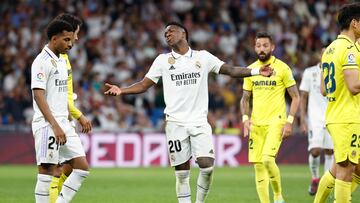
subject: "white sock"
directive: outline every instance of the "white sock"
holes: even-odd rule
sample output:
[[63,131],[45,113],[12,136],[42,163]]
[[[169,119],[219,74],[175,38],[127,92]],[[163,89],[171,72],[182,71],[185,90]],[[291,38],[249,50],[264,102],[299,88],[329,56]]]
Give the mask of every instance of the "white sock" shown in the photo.
[[319,174],[320,160],[320,156],[316,157],[313,157],[310,153],[309,156],[309,166],[313,180],[314,179],[320,178]]
[[197,190],[196,203],[201,203],[205,202],[205,200],[208,194],[212,180],[213,172],[213,167],[210,167],[206,168],[200,168],[200,171],[199,176],[197,182]]
[[52,177],[53,176],[42,174],[38,174],[37,177],[37,181],[35,189],[35,197],[36,203],[48,203],[49,201],[49,190]]
[[176,182],[176,192],[178,200],[179,203],[191,203],[191,193],[189,180],[190,178],[190,171],[188,170],[177,170],[176,172],[175,170]]
[[62,189],[56,201],[56,203],[66,203],[70,202],[77,192],[81,186],[82,183],[86,178],[89,174],[89,171],[86,171],[78,169],[73,169],[72,173],[70,175],[65,181],[63,185]]
[[325,154],[324,157],[325,157],[324,166],[324,173],[330,170],[330,169],[332,165],[334,160],[333,159],[334,156],[333,155],[329,155]]

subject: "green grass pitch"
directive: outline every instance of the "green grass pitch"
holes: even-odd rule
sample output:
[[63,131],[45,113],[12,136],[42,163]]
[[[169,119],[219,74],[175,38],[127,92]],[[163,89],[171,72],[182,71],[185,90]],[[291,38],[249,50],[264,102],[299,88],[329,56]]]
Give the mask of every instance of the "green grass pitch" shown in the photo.
[[[110,203],[114,202],[125,203],[177,203],[175,192],[175,180],[172,168],[93,168],[89,177],[73,200],[74,203]],[[258,202],[255,186],[253,168],[250,166],[242,166],[237,168],[216,168],[212,188],[206,203],[254,203]],[[6,166],[2,165],[0,168],[0,203],[27,203],[34,202],[34,187],[36,179],[36,166]],[[313,197],[309,196],[307,191],[310,178],[310,174],[306,165],[280,165],[283,189],[283,194],[287,203],[312,203]],[[191,175],[192,196],[193,202],[195,201],[196,187],[196,181],[198,170],[193,167]],[[360,191],[358,190],[353,196],[352,203],[360,203]]]

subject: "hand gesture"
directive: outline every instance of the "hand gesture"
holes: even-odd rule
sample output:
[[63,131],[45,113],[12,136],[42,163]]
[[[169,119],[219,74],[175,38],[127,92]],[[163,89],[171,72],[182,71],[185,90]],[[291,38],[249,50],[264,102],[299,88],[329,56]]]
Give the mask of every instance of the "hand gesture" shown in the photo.
[[270,64],[268,64],[263,66],[262,66],[259,71],[260,71],[260,75],[267,77],[269,77],[273,74],[273,70],[270,66]]
[[282,132],[283,130],[282,135],[282,139],[285,139],[289,137],[292,133],[292,124],[287,122],[286,122],[284,126]]
[[92,129],[92,125],[90,121],[91,120],[89,120],[83,115],[81,115],[81,116],[78,120],[80,124],[82,127],[82,128],[81,132],[84,133],[89,133]]
[[63,145],[65,144],[67,140],[66,141],[66,136],[64,132],[59,125],[54,125],[52,129],[54,133],[56,139],[56,143],[61,144],[59,145]]
[[250,133],[251,120],[250,122],[250,120],[247,120],[243,122],[244,128],[244,136],[243,134],[244,137],[248,137]]
[[121,94],[122,92],[120,88],[118,86],[109,84],[107,83],[105,83],[105,87],[106,85],[109,89],[103,93],[106,95],[117,96]]

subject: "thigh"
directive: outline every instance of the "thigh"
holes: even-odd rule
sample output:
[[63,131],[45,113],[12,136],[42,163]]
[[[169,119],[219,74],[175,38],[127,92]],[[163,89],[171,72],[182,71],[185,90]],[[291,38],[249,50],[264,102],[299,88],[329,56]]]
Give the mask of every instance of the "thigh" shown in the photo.
[[329,124],[328,123],[327,128],[330,134],[334,144],[334,151],[335,159],[336,163],[338,163],[346,161],[347,159],[351,162],[357,164],[358,162],[359,155],[360,149],[359,150],[360,144],[360,124]]
[[188,127],[188,131],[190,135],[190,139],[191,149],[192,153],[195,157],[197,159],[201,157],[207,157],[213,159],[215,158],[215,153],[212,134],[212,130],[210,124],[206,124],[201,126]]
[[69,161],[70,160],[79,157],[84,157],[86,156],[80,138],[75,131],[75,129],[68,121],[61,124],[67,137],[67,141],[64,145],[60,146],[60,158],[61,162]]
[[280,146],[282,142],[282,131],[284,124],[272,124],[274,125],[269,125],[267,130],[266,131],[266,137],[263,150],[263,155],[276,156],[279,150]]
[[188,161],[191,157],[192,152],[191,151],[190,138],[185,127],[177,124],[173,122],[166,122],[166,126],[165,128],[168,147],[168,153],[170,161],[170,165],[173,166],[177,166],[184,163]]
[[59,162],[59,146],[56,142],[55,136],[52,129],[51,130],[50,124],[39,129],[34,132],[34,136],[35,148],[37,165],[46,164],[58,164]]
[[249,152],[248,156],[249,162],[253,162],[251,163],[257,162],[261,162],[262,158],[263,149],[266,137],[266,127],[262,126],[251,125],[250,130],[249,140],[248,145]]

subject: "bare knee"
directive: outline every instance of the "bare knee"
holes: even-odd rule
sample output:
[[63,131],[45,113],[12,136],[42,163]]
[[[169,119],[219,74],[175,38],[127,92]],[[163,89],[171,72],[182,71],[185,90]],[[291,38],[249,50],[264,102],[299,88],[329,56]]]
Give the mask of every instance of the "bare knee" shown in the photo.
[[208,157],[199,157],[198,159],[197,157],[197,162],[200,168],[206,168],[213,167],[214,165],[214,158]]
[[87,157],[78,157],[71,159],[68,163],[70,164],[73,169],[78,169],[82,170],[87,171],[89,170],[89,166],[87,161],[86,158]]
[[324,149],[324,153],[327,155],[333,155],[334,151],[331,149]]
[[189,160],[184,163],[180,164],[176,166],[175,165],[175,170],[190,170],[190,161]]
[[321,150],[320,148],[314,148],[310,150],[310,154],[314,157],[316,157],[320,156]]

